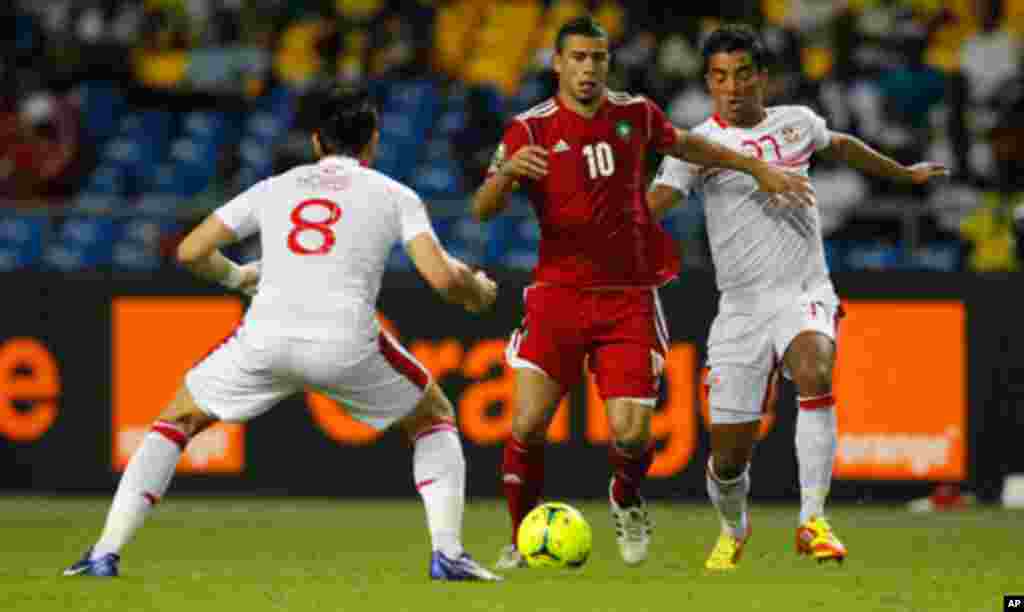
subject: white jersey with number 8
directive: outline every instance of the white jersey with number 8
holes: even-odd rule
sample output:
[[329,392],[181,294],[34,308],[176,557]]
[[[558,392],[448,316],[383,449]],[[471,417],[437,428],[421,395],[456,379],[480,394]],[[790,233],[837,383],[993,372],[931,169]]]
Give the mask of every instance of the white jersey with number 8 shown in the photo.
[[349,157],[327,157],[315,164],[301,166],[258,183],[217,210],[215,214],[242,239],[259,231],[262,251],[262,270],[259,289],[246,316],[245,327],[251,333],[324,341],[340,341],[370,348],[376,345],[379,331],[376,316],[376,303],[385,267],[394,246],[433,231],[423,201],[410,189]]

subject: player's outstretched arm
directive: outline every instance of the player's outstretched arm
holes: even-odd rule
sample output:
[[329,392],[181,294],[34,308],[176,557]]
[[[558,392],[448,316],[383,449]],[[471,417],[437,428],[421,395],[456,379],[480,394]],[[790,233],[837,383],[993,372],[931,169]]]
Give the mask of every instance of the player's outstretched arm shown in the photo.
[[507,160],[496,160],[497,167],[488,177],[474,195],[471,206],[472,215],[479,222],[488,221],[507,207],[509,194],[517,188],[521,179],[540,180],[547,172],[547,150],[541,147],[532,145],[523,147]]
[[449,302],[459,304],[471,312],[478,313],[489,309],[496,299],[497,285],[481,271],[475,273],[468,265],[447,253],[430,233],[421,233],[406,243],[406,248],[417,269],[431,287]]
[[252,293],[259,280],[260,266],[258,262],[240,266],[223,255],[219,249],[236,241],[238,236],[215,215],[210,215],[198,226],[189,233],[179,245],[176,252],[178,261],[196,275],[208,281],[219,283],[231,289],[243,290]]
[[667,153],[688,162],[707,167],[727,168],[748,174],[756,179],[761,191],[779,196],[785,203],[800,206],[814,206],[813,192],[808,179],[801,175],[778,169],[760,159],[739,153],[692,132],[677,129],[676,144]]
[[918,185],[925,184],[934,179],[949,177],[950,173],[949,169],[938,163],[926,162],[905,166],[877,151],[855,136],[839,132],[831,132],[829,146],[821,150],[820,154],[834,160],[841,161],[860,171],[870,175]]

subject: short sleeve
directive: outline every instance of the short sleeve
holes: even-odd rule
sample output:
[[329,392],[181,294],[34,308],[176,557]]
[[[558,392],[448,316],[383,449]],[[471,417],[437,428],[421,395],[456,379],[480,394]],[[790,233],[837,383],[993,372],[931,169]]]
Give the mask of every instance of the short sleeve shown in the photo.
[[424,204],[420,197],[410,189],[404,188],[392,191],[397,205],[401,239],[403,243],[407,243],[421,234],[428,234],[436,240],[436,236]]
[[243,239],[259,231],[257,212],[260,200],[265,197],[268,187],[269,181],[262,181],[244,191],[218,209],[214,213],[223,223],[235,233],[239,240]]
[[828,147],[831,141],[831,133],[827,127],[826,120],[811,109],[807,109],[811,125],[811,136],[816,152]]
[[658,185],[664,185],[672,188],[687,196],[695,186],[701,169],[699,166],[678,159],[670,156],[665,156],[652,183],[652,188]]
[[528,127],[523,120],[512,120],[506,129],[502,139],[494,153],[489,167],[487,172],[488,176],[496,172],[506,160],[512,156],[521,148],[530,144],[532,140],[529,131]]
[[660,152],[665,152],[673,148],[677,143],[678,137],[678,133],[675,127],[667,117],[661,108],[655,103],[649,100],[645,100],[648,108],[650,145],[656,150]]

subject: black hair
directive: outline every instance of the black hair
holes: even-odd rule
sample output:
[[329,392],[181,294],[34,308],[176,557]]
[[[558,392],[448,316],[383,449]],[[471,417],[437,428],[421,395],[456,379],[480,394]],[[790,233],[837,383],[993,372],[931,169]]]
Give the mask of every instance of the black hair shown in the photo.
[[556,36],[555,43],[555,53],[561,53],[564,48],[565,41],[568,36],[574,35],[578,35],[591,38],[608,38],[607,31],[595,20],[589,16],[583,16],[572,19],[561,26]]
[[768,68],[769,55],[757,32],[751,27],[740,24],[722,26],[710,34],[704,43],[702,51],[703,61],[703,73],[708,73],[710,57],[718,53],[730,53],[738,51],[745,51],[749,52],[755,67],[758,71]]
[[358,155],[371,140],[378,125],[378,118],[376,106],[369,92],[364,88],[336,88],[329,94],[322,107],[317,132],[325,154],[337,154]]

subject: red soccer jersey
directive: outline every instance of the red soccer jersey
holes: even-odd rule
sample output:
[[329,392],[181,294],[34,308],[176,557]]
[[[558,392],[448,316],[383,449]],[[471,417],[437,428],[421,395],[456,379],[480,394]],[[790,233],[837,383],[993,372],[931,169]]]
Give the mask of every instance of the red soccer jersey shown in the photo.
[[491,173],[523,146],[538,145],[548,150],[548,173],[541,181],[521,180],[539,220],[541,235],[535,281],[581,287],[662,284],[679,273],[679,257],[672,240],[651,217],[645,199],[645,162],[648,149],[664,150],[676,144],[676,131],[658,106],[645,98],[611,91],[593,118],[585,118],[563,104],[556,96],[515,117],[507,128],[492,165]]

